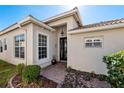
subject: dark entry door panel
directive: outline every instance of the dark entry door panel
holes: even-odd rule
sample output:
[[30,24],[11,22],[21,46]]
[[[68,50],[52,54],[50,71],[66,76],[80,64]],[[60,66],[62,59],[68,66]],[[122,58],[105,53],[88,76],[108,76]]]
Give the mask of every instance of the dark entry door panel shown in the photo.
[[60,60],[67,60],[67,38],[65,36],[64,38],[60,38]]

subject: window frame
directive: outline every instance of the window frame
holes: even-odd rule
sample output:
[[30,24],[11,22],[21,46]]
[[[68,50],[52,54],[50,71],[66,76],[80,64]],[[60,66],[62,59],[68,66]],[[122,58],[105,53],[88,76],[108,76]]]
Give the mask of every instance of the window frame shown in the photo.
[[3,51],[3,44],[1,43],[3,43],[1,39],[0,41],[0,53],[4,52]]
[[[25,34],[21,34],[14,36],[14,57],[20,59],[25,59],[25,54],[26,54],[25,51],[25,41],[26,37],[25,39]],[[23,54],[24,57],[21,57],[21,48],[24,48],[23,53],[24,51],[24,56]],[[16,48],[19,48],[19,51],[18,56],[16,56]],[[16,46],[16,36],[18,39],[18,44]],[[22,37],[23,35],[23,40],[20,39],[22,39],[21,35]],[[23,46],[20,45],[23,43]]]
[[[42,33],[40,32],[40,33],[38,33],[38,43],[37,44],[38,44],[38,60],[45,60],[49,58],[49,35],[48,34]],[[46,36],[46,40],[47,42],[46,42],[46,46],[43,46],[41,45],[41,46],[39,46],[39,35],[41,35],[41,36]],[[40,56],[39,53],[40,51],[39,51],[39,48],[41,48],[41,47],[46,47],[46,57],[43,58],[42,57],[41,58],[39,57]],[[42,44],[42,42],[40,42]],[[41,55],[41,56],[43,56]]]
[[7,39],[5,38],[3,42],[4,42],[4,49],[6,52],[7,48]]
[[[103,37],[88,37],[84,38],[84,47],[87,48],[103,48]],[[87,46],[85,45],[89,43],[86,41],[90,41],[89,45],[90,43],[91,45],[92,46]],[[96,43],[101,43],[101,45],[99,45],[95,46]],[[96,40],[97,40],[97,41],[96,42]],[[98,40],[99,40],[99,41],[98,42]]]

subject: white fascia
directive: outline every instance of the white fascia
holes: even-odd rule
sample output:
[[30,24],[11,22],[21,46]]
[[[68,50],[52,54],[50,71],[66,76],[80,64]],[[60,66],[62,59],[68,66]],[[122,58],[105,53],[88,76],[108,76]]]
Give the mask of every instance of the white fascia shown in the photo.
[[69,31],[66,33],[70,34],[78,34],[83,33],[96,32],[102,31],[109,30],[117,28],[123,28],[124,27],[124,23],[122,23],[118,24],[110,25],[98,27],[86,28],[82,29],[84,28],[75,30]]
[[69,16],[73,15],[76,19],[78,22],[79,20],[80,25],[82,25],[81,17],[79,12],[78,9],[73,9],[69,11],[68,11],[53,17],[47,19],[41,22],[48,23],[49,23],[55,20],[58,20],[66,17]]
[[51,27],[45,24],[30,16],[28,16],[28,17],[22,20],[11,26],[7,28],[1,32],[0,31],[0,35],[7,33],[17,28],[21,28],[20,27],[31,22],[41,26],[51,31],[55,31],[56,30]]
[[36,19],[30,16],[27,17],[27,18],[23,20],[18,22],[18,24],[21,24],[19,25],[24,24],[28,22],[31,22],[39,25],[51,31],[55,31],[56,30],[51,27]]

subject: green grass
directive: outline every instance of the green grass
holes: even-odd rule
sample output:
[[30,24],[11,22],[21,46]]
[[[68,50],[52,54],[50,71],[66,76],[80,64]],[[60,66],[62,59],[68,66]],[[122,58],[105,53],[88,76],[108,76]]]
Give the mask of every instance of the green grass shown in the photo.
[[2,60],[0,60],[0,87],[6,87],[7,84],[10,78],[15,74],[16,70],[15,71],[16,67],[15,66],[6,62]]

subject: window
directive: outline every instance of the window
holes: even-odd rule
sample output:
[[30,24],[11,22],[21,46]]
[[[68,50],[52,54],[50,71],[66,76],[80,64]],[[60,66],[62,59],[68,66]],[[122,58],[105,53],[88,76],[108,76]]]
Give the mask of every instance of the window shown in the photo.
[[24,47],[24,40],[25,42],[24,38],[24,34],[16,36],[15,37],[15,57],[20,58],[24,58],[25,53],[24,52],[25,48]]
[[90,48],[94,47],[97,48],[102,47],[102,40],[103,42],[102,38],[85,38],[85,46],[86,48]]
[[0,52],[3,52],[2,41],[0,39]]
[[39,34],[38,38],[39,42],[38,40],[39,43],[38,46],[39,54],[38,52],[39,56],[39,59],[47,58],[47,37],[48,36]]
[[85,47],[92,47],[92,40],[86,40],[85,45]]
[[101,39],[94,39],[94,47],[102,47],[102,43]]
[[4,50],[7,50],[7,46],[6,39],[4,39]]

